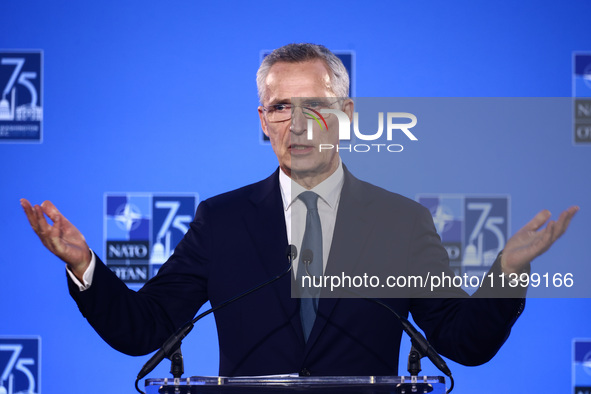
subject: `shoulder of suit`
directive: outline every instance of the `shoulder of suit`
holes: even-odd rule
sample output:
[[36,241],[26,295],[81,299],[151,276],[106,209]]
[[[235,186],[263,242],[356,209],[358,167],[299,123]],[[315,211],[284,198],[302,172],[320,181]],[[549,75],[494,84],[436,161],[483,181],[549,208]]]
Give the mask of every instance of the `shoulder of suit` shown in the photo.
[[387,190],[383,188],[351,176],[353,190],[360,194],[365,199],[371,202],[386,206],[391,208],[396,207],[404,210],[415,211],[421,211],[426,209],[423,205],[409,198],[397,193]]
[[244,204],[248,204],[252,197],[255,195],[267,193],[273,191],[275,186],[277,189],[279,184],[278,177],[278,173],[275,172],[267,178],[257,182],[211,197],[202,202],[206,204],[211,208],[229,209],[234,206],[237,207]]

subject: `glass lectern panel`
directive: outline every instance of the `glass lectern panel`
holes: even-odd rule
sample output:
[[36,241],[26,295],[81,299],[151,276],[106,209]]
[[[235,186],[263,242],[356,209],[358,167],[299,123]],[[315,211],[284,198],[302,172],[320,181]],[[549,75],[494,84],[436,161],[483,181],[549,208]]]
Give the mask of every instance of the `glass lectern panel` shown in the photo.
[[172,379],[149,379],[145,380],[146,394],[263,394],[300,393],[337,394],[345,393],[350,394],[415,394],[426,393],[441,394],[445,393],[445,381],[443,377],[423,376],[413,378],[409,377],[387,376],[333,377],[300,377],[289,376],[253,377],[204,377],[198,376],[180,379],[177,383]]

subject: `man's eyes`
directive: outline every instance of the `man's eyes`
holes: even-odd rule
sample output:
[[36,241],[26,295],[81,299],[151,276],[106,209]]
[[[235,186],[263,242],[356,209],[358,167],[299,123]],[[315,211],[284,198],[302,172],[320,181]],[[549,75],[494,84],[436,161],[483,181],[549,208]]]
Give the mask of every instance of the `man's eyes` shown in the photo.
[[304,107],[315,109],[318,109],[325,108],[329,107],[329,104],[325,102],[321,101],[310,101],[312,102],[307,102],[302,105]]
[[272,111],[277,111],[281,112],[286,111],[290,111],[291,109],[291,105],[285,104],[276,104],[271,106]]
[[[311,102],[306,102],[301,105],[302,108],[320,109],[329,107],[331,105],[327,103],[322,101],[309,101]],[[289,104],[275,104],[270,107],[271,111],[276,112],[284,112],[291,111],[293,105]]]

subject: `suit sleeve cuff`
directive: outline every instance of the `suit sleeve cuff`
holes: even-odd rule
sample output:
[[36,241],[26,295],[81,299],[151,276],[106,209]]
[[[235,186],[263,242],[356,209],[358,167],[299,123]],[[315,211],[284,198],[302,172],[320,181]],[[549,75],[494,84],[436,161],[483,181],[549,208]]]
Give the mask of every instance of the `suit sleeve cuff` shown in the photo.
[[81,292],[89,289],[92,283],[96,264],[96,257],[93,251],[91,250],[91,260],[87,269],[83,275],[82,282],[76,277],[66,265],[66,269],[67,273],[72,281],[78,288]]
[[[490,269],[488,277],[493,279],[489,281],[485,281],[485,288],[483,294],[485,297],[498,298],[512,298],[525,299],[527,292],[527,286],[520,282],[512,280],[513,276],[508,275],[503,272],[501,266],[501,257],[503,252],[501,251],[498,255],[494,263]],[[524,268],[523,273],[529,274],[531,271],[531,267],[529,264]]]

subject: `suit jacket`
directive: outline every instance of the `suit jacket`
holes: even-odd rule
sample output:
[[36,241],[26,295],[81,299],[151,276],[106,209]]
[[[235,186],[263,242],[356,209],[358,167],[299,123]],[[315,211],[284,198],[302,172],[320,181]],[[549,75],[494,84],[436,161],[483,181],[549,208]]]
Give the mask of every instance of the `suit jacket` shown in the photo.
[[[92,287],[82,292],[70,281],[70,292],[83,314],[103,339],[116,349],[131,355],[146,354],[157,349],[181,325],[192,318],[207,299],[215,306],[287,269],[287,235],[277,171],[265,180],[201,202],[189,230],[169,260],[139,292],[130,291],[102,262],[97,262]],[[402,330],[396,318],[384,308],[361,298],[321,298],[317,318],[308,341],[304,341],[299,312],[299,299],[291,297],[290,287],[292,279],[287,275],[276,282],[233,303],[215,313],[220,353],[220,376],[239,376],[302,372],[314,375],[397,375],[399,348]],[[346,171],[326,273],[337,272],[338,262],[345,259],[362,263],[387,258],[401,272],[412,272],[416,266],[447,269],[448,258],[434,227],[430,213],[418,203],[359,180]],[[438,352],[460,363],[473,366],[488,361],[505,341],[524,304],[523,299],[456,298],[393,298],[384,300],[400,314],[406,316],[410,312]],[[500,272],[497,262],[492,269]],[[198,325],[193,335],[198,335]]]

